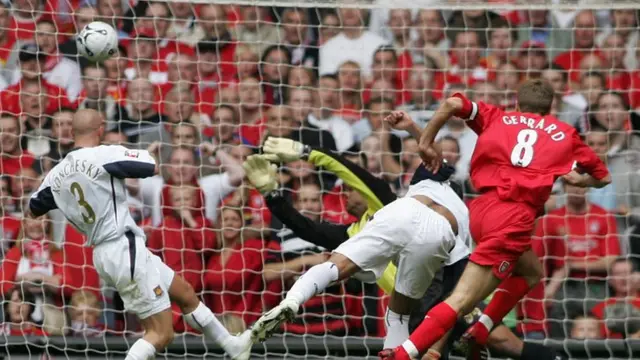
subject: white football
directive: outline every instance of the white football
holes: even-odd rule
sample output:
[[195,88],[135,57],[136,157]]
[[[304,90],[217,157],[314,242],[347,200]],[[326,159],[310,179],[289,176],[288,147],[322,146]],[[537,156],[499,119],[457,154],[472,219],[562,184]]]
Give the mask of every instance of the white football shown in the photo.
[[115,29],[111,26],[103,22],[95,21],[85,26],[81,32],[76,35],[76,41],[78,52],[87,59],[93,62],[100,62],[105,60],[112,56],[117,52],[118,42],[118,35]]

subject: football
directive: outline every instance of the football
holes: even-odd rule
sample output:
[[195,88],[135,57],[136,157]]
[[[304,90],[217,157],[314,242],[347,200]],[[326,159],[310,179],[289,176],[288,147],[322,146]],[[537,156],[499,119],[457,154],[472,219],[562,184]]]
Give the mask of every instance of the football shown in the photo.
[[105,60],[112,56],[117,52],[118,42],[118,34],[112,26],[103,22],[96,21],[90,23],[83,28],[81,32],[76,35],[76,41],[78,52],[87,59],[93,62],[100,62]]

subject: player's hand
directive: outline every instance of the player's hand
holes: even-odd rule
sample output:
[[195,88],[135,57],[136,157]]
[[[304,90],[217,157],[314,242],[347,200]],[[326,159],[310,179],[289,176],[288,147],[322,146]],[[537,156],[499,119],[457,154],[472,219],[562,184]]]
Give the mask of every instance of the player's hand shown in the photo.
[[277,166],[270,163],[268,158],[264,155],[253,155],[248,157],[246,161],[243,164],[246,176],[249,181],[260,193],[265,194],[275,190],[278,188],[277,175]]
[[588,187],[588,184],[586,182],[586,177],[584,174],[580,174],[577,170],[573,170],[561,178],[567,183],[574,186],[583,187]]
[[409,130],[415,125],[413,121],[407,112],[403,111],[393,111],[390,115],[386,116],[383,121],[388,124],[394,129],[401,130]]
[[203,142],[199,147],[200,151],[208,156],[215,156],[216,153],[218,149],[218,146],[208,142]]
[[419,153],[423,161],[423,163],[426,169],[434,173],[437,173],[441,166],[443,161],[442,155],[439,149],[435,145],[423,146],[422,147],[422,143],[419,148]]
[[151,143],[147,149],[148,152],[153,156],[157,158],[158,157],[162,146],[162,142],[158,141],[154,141],[156,142]]
[[288,162],[292,162],[298,160],[302,157],[304,150],[304,146],[302,143],[286,138],[268,137],[263,146],[263,151],[265,154],[266,159],[271,161]]

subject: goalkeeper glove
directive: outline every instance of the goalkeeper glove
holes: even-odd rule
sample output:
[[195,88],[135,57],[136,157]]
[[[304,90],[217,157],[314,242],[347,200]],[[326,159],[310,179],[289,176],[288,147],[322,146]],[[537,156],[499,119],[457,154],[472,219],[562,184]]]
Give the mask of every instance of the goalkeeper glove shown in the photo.
[[277,165],[269,163],[268,159],[260,155],[253,155],[248,157],[246,161],[243,164],[246,176],[250,183],[262,194],[266,194],[275,190],[278,188],[277,175]]
[[290,162],[298,160],[304,155],[306,147],[301,143],[287,138],[269,137],[265,142],[263,146],[263,151],[266,155],[266,158],[271,161]]

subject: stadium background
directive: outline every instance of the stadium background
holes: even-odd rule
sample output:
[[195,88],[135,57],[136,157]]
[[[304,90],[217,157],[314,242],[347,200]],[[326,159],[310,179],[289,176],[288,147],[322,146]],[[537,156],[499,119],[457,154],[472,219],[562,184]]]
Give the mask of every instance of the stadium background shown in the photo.
[[[325,260],[322,250],[296,237],[271,216],[260,194],[243,180],[242,160],[257,149],[267,134],[294,138],[313,146],[334,149],[388,181],[395,193],[403,194],[418,163],[415,140],[382,127],[381,118],[392,109],[405,109],[424,127],[443,97],[459,90],[474,99],[513,109],[516,85],[525,78],[544,77],[558,90],[553,114],[577,127],[590,145],[607,161],[615,181],[605,189],[582,194],[559,184],[532,241],[544,260],[548,278],[504,322],[525,338],[544,341],[576,358],[635,358],[640,350],[640,273],[637,269],[640,180],[638,150],[640,91],[639,23],[637,5],[632,1],[354,1],[207,3],[103,0],[15,0],[0,6],[0,201],[2,205],[0,287],[4,298],[0,341],[10,357],[122,357],[141,329],[125,311],[112,290],[101,284],[92,266],[91,249],[82,247],[82,238],[57,213],[42,221],[20,222],[25,201],[51,166],[73,147],[69,125],[75,109],[92,107],[104,113],[109,131],[104,142],[157,151],[162,161],[162,176],[128,183],[132,214],[148,233],[148,245],[198,290],[204,300],[232,331],[240,331],[280,299],[283,292],[303,269]],[[382,344],[385,297],[375,286],[351,281],[305,306],[305,315],[282,336],[255,347],[255,358],[374,357]],[[341,223],[353,221],[346,210],[345,189],[337,178],[300,160],[280,167],[281,183],[296,208],[312,219]],[[94,19],[115,25],[120,35],[120,55],[98,67],[77,56],[72,34]],[[445,157],[458,168],[454,177],[465,184],[467,201],[475,195],[468,178],[468,165],[476,135],[454,118],[440,137]],[[168,352],[176,356],[221,356],[214,346],[205,347],[200,337],[179,336]],[[174,326],[178,332],[191,332],[177,315]]]

